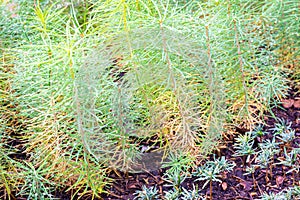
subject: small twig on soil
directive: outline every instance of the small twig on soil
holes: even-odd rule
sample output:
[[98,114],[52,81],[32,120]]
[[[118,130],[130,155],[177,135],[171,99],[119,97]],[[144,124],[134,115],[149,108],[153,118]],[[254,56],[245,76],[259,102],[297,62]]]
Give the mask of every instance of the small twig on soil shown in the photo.
[[115,194],[112,192],[110,192],[109,195],[113,196],[119,199],[123,199],[123,197]]

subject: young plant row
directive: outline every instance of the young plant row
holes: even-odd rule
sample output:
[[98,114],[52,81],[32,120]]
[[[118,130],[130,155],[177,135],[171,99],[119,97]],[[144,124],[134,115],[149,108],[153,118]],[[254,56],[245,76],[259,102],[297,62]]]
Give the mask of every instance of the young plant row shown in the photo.
[[[300,197],[299,183],[300,157],[300,145],[294,142],[296,138],[295,132],[291,127],[291,123],[287,123],[283,120],[279,120],[275,127],[268,130],[268,132],[264,131],[262,126],[258,126],[252,131],[238,137],[233,145],[234,151],[233,157],[228,161],[224,156],[217,159],[215,155],[201,166],[194,166],[183,157],[170,157],[170,161],[163,166],[170,167],[166,172],[163,178],[169,184],[170,190],[166,191],[161,195],[156,187],[149,187],[143,186],[141,191],[135,193],[137,199],[165,199],[169,200],[182,199],[215,199],[213,195],[213,182],[219,182],[219,187],[228,187],[226,182],[230,182],[229,178],[223,178],[231,175],[224,176],[224,172],[231,173],[238,167],[242,167],[244,176],[251,175],[253,188],[260,193],[260,196],[256,195],[257,199],[265,200],[266,199],[272,200],[283,199],[292,200]],[[261,187],[267,188],[265,186],[275,182],[279,187],[292,180],[289,184],[291,187],[286,188],[277,193],[263,191]],[[188,180],[193,181],[193,188],[189,190],[185,188],[183,183]],[[264,173],[265,181],[256,181],[258,171]],[[273,176],[273,170],[276,166],[276,171],[281,171],[281,175],[277,174]],[[191,168],[197,168],[193,172],[189,172]],[[209,194],[204,192],[209,188]],[[243,162],[236,162],[239,158]],[[235,163],[242,163],[239,166]]]

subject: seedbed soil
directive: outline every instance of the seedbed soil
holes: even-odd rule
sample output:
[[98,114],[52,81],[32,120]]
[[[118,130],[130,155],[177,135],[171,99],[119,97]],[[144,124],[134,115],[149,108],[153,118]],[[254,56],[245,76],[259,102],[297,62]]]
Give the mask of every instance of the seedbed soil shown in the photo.
[[[243,166],[243,158],[240,156],[234,156],[235,151],[234,146],[235,140],[238,135],[245,134],[248,130],[236,128],[237,135],[231,135],[225,142],[227,148],[223,148],[215,155],[220,156],[225,156],[227,160],[233,161],[236,165],[232,171],[222,173],[222,182],[213,182],[213,199],[220,199],[224,200],[235,199],[259,199],[263,193],[277,193],[293,186],[300,186],[300,176],[296,172],[293,177],[292,173],[286,173],[292,168],[281,165],[273,165],[271,175],[268,167],[268,175],[266,178],[266,169],[257,167],[254,174],[245,175],[247,166],[251,164],[255,164],[255,155],[251,155],[250,162]],[[118,199],[134,199],[136,191],[141,190],[143,185],[149,187],[156,186],[162,199],[164,192],[172,189],[163,177],[167,168],[149,172],[133,174],[126,174],[122,172],[116,173],[112,171],[109,176],[116,181],[108,188],[109,194],[102,195],[102,198],[107,200]],[[265,122],[263,129],[267,134],[256,139],[253,147],[258,147],[261,142],[267,139],[271,140],[275,137],[272,130],[278,121],[283,121],[288,124],[291,123],[291,127],[295,132],[295,137],[290,144],[290,148],[299,148],[300,140],[300,96],[296,89],[291,87],[289,91],[289,95],[286,99],[282,100],[282,104],[272,109],[273,115],[266,113],[265,118]],[[193,185],[197,185],[202,194],[209,198],[209,184],[201,191],[204,181],[195,181],[196,177],[191,177],[186,179],[181,186],[187,189],[192,189]],[[274,155],[274,159],[275,163],[285,155],[281,149],[280,153]],[[299,163],[299,155],[297,155],[298,161]]]

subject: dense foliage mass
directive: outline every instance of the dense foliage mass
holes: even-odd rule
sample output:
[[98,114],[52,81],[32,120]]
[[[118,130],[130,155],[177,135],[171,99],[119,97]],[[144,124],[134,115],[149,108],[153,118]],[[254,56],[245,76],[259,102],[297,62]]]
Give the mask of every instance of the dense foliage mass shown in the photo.
[[267,0],[173,1],[138,0],[134,1],[116,0],[62,0],[58,1],[46,0],[2,0],[0,4],[0,46],[1,50],[0,109],[0,184],[1,198],[23,196],[29,199],[52,199],[55,190],[64,189],[74,192],[73,198],[90,196],[95,197],[105,192],[112,180],[106,175],[111,171],[125,171],[140,170],[136,165],[146,148],[162,152],[161,159],[171,160],[167,156],[188,156],[190,161],[185,164],[193,167],[219,146],[224,138],[238,127],[253,131],[256,124],[262,122],[264,112],[269,111],[285,96],[289,82],[287,78],[299,79],[299,31],[300,3],[296,0]]

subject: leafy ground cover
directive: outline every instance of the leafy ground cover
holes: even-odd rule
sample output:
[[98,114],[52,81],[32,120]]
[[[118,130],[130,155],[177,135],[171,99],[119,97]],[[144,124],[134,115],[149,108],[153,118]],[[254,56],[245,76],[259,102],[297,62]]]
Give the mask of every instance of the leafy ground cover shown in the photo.
[[295,0],[277,1],[230,1],[165,1],[143,0],[134,1],[114,0],[68,0],[54,1],[2,0],[0,6],[1,65],[0,70],[0,199],[7,199],[295,199],[299,198],[299,93],[300,89],[299,44],[299,2]]

